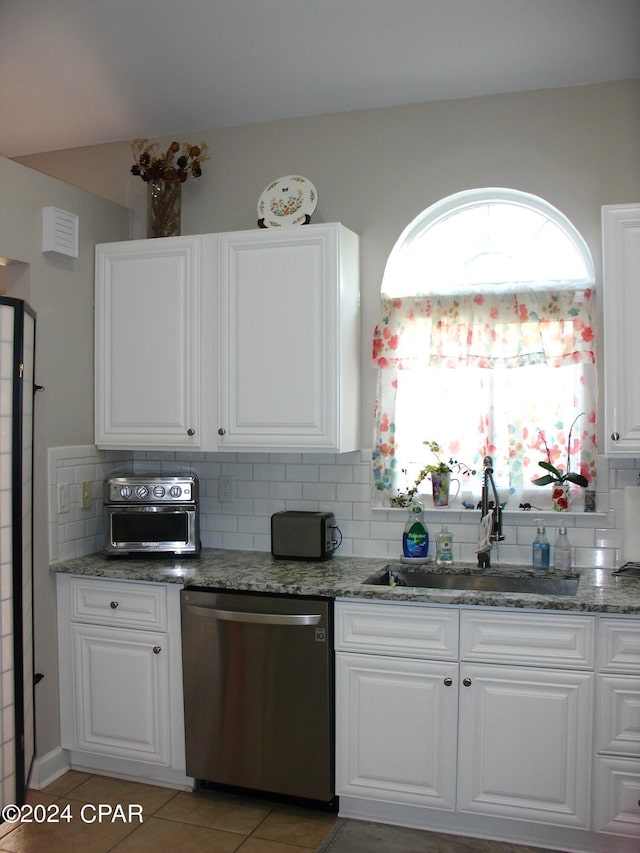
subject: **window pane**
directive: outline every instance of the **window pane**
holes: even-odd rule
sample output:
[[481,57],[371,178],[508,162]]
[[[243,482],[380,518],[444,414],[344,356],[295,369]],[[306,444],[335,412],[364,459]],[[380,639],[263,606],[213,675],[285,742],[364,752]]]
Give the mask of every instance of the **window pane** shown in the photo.
[[[446,461],[451,457],[480,471],[484,456],[489,454],[493,460],[495,480],[502,500],[510,499],[510,507],[515,509],[520,501],[546,500],[548,495],[531,481],[547,473],[537,465],[540,460],[547,461],[544,437],[550,450],[552,464],[566,471],[568,427],[587,404],[581,397],[583,366],[550,368],[543,364],[515,369],[492,369],[461,368],[454,370],[433,368],[399,371],[396,413],[396,441],[399,464],[407,473],[399,478],[398,485],[401,490],[413,484],[421,467],[436,460],[423,442],[436,441],[442,449],[441,458]],[[482,480],[479,474],[472,478],[462,478],[461,489],[479,497]],[[587,415],[577,425],[572,439],[578,441],[583,432],[590,433]],[[575,442],[571,460],[571,470],[580,473],[581,467]],[[426,481],[419,490],[428,494],[431,485]]]

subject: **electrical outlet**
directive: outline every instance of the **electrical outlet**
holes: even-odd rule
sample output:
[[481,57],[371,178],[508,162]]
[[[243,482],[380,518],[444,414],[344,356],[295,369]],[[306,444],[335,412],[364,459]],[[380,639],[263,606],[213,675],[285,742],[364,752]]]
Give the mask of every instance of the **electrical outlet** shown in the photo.
[[218,497],[220,502],[229,502],[233,501],[233,477],[230,475],[221,475],[219,478],[219,493]]
[[59,483],[57,486],[57,510],[58,514],[68,513],[70,510],[69,485],[66,483]]
[[93,502],[92,485],[92,481],[83,481],[81,485],[81,508],[86,509],[90,508]]

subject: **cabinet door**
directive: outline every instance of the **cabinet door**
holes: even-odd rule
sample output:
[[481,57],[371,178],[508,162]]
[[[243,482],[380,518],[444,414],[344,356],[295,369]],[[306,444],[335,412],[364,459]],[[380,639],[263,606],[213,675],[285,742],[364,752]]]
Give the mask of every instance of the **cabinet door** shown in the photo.
[[640,762],[621,758],[599,756],[596,765],[596,784],[594,802],[594,830],[602,832],[613,833],[640,839]]
[[201,442],[200,376],[200,238],[187,237],[101,245],[96,248],[95,365],[95,430],[97,447],[200,448]]
[[640,338],[634,321],[640,314],[640,290],[637,285],[640,278],[640,205],[604,206],[602,213],[603,239],[603,283],[605,394],[605,451],[609,456],[630,455],[637,456],[640,452],[640,384],[637,380],[636,367],[640,360]]
[[574,827],[587,827],[589,819],[593,674],[558,670],[461,664],[458,785],[458,811],[532,820]]
[[170,765],[168,663],[167,634],[80,624],[72,624],[73,692],[75,707],[75,742],[61,744],[68,748],[155,764]]
[[220,402],[219,445],[221,450],[351,451],[358,448],[358,418],[359,322],[356,236],[336,224],[232,233],[220,235],[219,274],[220,300]]
[[456,733],[458,689],[457,682],[458,664],[341,653],[337,656],[337,712],[336,755],[337,793],[381,801],[427,806],[449,810],[455,809]]

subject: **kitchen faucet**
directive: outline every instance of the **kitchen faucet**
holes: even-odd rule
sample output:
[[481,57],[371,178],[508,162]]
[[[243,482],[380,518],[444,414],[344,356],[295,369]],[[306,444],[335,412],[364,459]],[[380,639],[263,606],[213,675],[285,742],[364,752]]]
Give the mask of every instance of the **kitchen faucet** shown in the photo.
[[[478,552],[478,567],[485,568],[490,567],[490,551],[492,543],[505,539],[502,533],[502,512],[493,475],[493,465],[491,456],[485,456],[483,462],[483,476],[481,500],[480,504],[481,510],[481,521],[482,523],[490,512],[489,534],[486,538],[486,549]],[[490,509],[489,492],[490,485],[493,495],[493,505]]]

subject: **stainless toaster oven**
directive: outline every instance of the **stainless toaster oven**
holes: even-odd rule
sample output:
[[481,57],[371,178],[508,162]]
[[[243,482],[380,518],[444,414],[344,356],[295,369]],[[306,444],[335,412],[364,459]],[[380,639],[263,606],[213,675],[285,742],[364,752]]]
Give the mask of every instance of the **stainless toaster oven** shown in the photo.
[[104,526],[104,552],[109,555],[151,553],[194,554],[200,550],[199,516],[199,489],[197,477],[190,475],[145,475],[109,476],[104,482],[103,508]]

